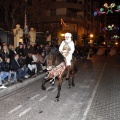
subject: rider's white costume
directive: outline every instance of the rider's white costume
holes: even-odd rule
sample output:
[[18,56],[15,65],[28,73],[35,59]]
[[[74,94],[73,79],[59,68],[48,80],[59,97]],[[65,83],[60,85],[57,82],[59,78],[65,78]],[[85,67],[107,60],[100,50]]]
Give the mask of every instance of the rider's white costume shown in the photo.
[[66,62],[66,66],[70,66],[71,65],[72,55],[75,49],[74,44],[74,43],[71,38],[72,37],[71,33],[66,33],[65,36],[65,40],[63,41],[62,42],[59,48],[59,50],[63,55],[65,58]]

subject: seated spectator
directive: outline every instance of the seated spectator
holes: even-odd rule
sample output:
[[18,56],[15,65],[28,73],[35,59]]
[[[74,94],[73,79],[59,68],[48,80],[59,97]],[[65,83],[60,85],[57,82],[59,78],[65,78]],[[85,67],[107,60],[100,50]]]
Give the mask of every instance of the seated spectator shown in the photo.
[[36,52],[36,43],[32,42],[30,48],[30,52],[32,53]]
[[[31,72],[27,72],[31,75],[29,76],[35,77],[37,74],[37,66],[35,61],[34,61],[31,53],[28,53],[27,57],[26,58],[26,64],[28,67],[30,71]],[[34,76],[33,74],[34,72]]]
[[23,55],[27,55],[28,54],[28,50],[26,44],[23,44]]
[[17,72],[18,78],[19,79],[16,81],[20,82],[24,82],[22,80],[23,76],[24,78],[28,78],[29,77],[24,75],[26,75],[28,71],[28,66],[27,68],[25,64],[24,66],[20,64],[19,57],[18,53],[17,55],[16,53],[13,60],[12,59],[12,64],[13,70]]
[[14,47],[11,43],[9,46],[9,55],[10,59],[12,59],[16,53],[15,49],[14,51]]
[[40,55],[39,56],[37,52],[34,52],[32,55],[32,57],[37,66],[37,72],[42,72],[43,70],[41,65],[43,61],[43,59]]
[[44,72],[42,71],[45,69],[47,68],[44,68],[43,64],[44,64],[44,60],[42,56],[38,53],[37,52],[36,58],[37,56],[37,65],[38,63],[37,67],[38,65],[38,69],[40,72]]
[[4,64],[1,54],[0,57],[0,88],[8,88],[2,84],[2,82],[4,79],[5,78],[11,75],[10,74],[9,72],[5,72],[4,69]]
[[9,50],[7,46],[5,44],[2,49],[1,53],[3,60],[4,62],[6,58],[9,57]]
[[9,72],[10,75],[8,77],[8,85],[11,85],[10,81],[11,79],[11,75],[13,75],[14,82],[15,84],[17,80],[16,76],[16,72],[14,70],[13,72],[12,65],[10,63],[10,58],[6,58],[5,62],[4,63],[4,70],[5,72]]
[[20,63],[22,66],[26,65],[26,55],[24,53],[19,59]]
[[18,47],[17,47],[15,51],[16,51],[17,54],[19,54],[19,56],[22,56],[24,52],[23,49],[23,44],[20,43]]

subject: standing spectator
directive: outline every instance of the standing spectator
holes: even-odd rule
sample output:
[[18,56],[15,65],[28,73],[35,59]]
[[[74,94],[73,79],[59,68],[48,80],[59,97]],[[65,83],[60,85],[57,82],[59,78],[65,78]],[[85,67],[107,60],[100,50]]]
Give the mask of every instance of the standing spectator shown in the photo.
[[20,82],[24,82],[22,80],[23,77],[28,78],[28,76],[24,76],[27,74],[28,70],[28,69],[25,65],[23,66],[21,65],[19,59],[19,55],[17,54],[15,54],[13,61],[12,59],[12,64],[13,70],[17,72],[18,76],[18,80],[16,81]]
[[25,34],[23,41],[23,42],[26,46],[29,41],[30,43],[29,37],[26,35]]

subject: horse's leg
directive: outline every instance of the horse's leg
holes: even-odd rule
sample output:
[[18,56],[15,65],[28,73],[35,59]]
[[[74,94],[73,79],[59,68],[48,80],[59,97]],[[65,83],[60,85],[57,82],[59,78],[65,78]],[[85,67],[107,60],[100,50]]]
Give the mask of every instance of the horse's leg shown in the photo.
[[61,90],[62,82],[63,77],[61,75],[58,79],[58,92],[56,97],[55,98],[55,102],[58,102],[59,100]]
[[71,88],[71,78],[69,76],[68,84],[68,88]]
[[41,88],[42,90],[46,90],[45,83],[49,81],[45,79],[43,79],[42,82]]
[[75,87],[74,78],[75,73],[76,72],[72,71],[72,86]]

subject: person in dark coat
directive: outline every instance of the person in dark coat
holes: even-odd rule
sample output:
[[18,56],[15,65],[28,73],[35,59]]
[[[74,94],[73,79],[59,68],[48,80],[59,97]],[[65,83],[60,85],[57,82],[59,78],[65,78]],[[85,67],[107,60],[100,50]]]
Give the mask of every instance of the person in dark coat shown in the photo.
[[8,85],[12,84],[10,83],[11,77],[13,74],[14,83],[16,83],[17,79],[17,75],[15,71],[14,72],[12,66],[10,62],[10,58],[6,58],[5,62],[4,63],[4,70],[5,72],[9,72],[10,76],[9,74],[8,81]]
[[22,56],[24,54],[23,45],[24,44],[20,44],[16,49],[17,50],[15,50],[18,55],[19,53],[19,56]]
[[28,70],[29,69],[25,66],[21,65],[19,59],[19,55],[17,54],[15,54],[14,58],[11,63],[12,63],[13,70],[17,72],[18,76],[18,80],[16,81],[20,82],[24,82],[22,80],[23,77],[28,78],[28,76],[24,76],[27,74]]
[[26,46],[29,41],[30,43],[30,40],[28,36],[26,35],[25,34],[23,41],[23,42]]
[[16,50],[15,52],[14,47],[11,43],[9,46],[9,55],[10,59],[13,59],[15,54],[16,54]]

